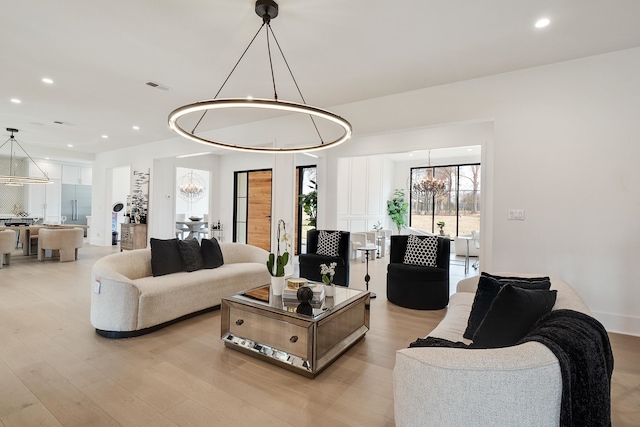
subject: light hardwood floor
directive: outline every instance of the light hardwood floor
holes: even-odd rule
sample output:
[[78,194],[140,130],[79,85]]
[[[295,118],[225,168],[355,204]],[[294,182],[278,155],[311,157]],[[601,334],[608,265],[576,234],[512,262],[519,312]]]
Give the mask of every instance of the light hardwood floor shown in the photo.
[[[60,263],[56,261],[36,262],[35,257],[13,256],[11,265],[0,270],[0,426],[93,426],[110,425],[145,426],[394,426],[392,375],[396,350],[425,335],[440,321],[445,311],[415,311],[393,306],[385,298],[385,275],[387,258],[370,262],[371,288],[379,297],[371,301],[371,329],[363,339],[316,378],[312,380],[225,348],[220,340],[220,311],[208,313],[142,337],[123,340],[110,340],[97,336],[89,323],[90,269],[95,260],[119,249],[115,247],[84,246],[76,262]],[[640,426],[640,338],[611,334],[615,358],[613,385],[613,426]],[[364,289],[364,264],[354,260],[351,275],[352,286]],[[464,275],[462,267],[454,266],[452,286]]]

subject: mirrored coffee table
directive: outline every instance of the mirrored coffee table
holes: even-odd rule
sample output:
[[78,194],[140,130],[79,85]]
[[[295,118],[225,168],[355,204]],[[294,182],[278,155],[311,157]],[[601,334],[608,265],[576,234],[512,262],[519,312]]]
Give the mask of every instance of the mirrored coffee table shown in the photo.
[[334,297],[325,297],[320,301],[301,308],[297,301],[285,300],[280,296],[274,296],[267,285],[227,297],[222,298],[221,307],[221,337],[227,347],[236,350],[311,378],[318,374],[363,337],[369,329],[370,307],[370,292],[336,286]]

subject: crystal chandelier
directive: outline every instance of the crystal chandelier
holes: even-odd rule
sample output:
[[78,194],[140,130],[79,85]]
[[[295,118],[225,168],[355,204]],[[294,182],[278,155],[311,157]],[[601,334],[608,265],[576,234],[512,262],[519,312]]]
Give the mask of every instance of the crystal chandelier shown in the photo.
[[191,171],[179,179],[178,189],[178,193],[182,199],[190,203],[192,203],[200,200],[205,196],[205,191],[204,180],[198,175],[193,173],[193,171]]
[[[18,142],[14,137],[14,133],[18,133],[18,129],[10,128],[5,128],[11,134],[8,140],[0,146],[0,149],[10,142],[10,158],[9,175],[0,175],[0,184],[3,184],[7,186],[22,186],[25,184],[48,184],[54,182],[49,179],[47,175],[37,164]],[[43,177],[33,177],[17,175],[17,161],[14,157],[14,143],[22,150],[29,159],[38,169],[42,173]]]

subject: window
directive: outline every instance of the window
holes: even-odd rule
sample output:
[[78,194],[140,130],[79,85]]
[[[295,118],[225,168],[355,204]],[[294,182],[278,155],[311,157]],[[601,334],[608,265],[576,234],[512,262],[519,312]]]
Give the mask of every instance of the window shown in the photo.
[[480,172],[481,168],[480,164],[467,164],[463,165],[441,166],[411,168],[410,195],[410,226],[435,233],[440,233],[438,223],[444,222],[443,230],[445,235],[455,236],[468,234],[472,231],[480,231]]
[[316,228],[317,210],[317,185],[316,181],[317,169],[315,165],[309,166],[299,166],[296,168],[298,201],[296,220],[295,239],[295,255],[306,251],[306,241],[307,231]]

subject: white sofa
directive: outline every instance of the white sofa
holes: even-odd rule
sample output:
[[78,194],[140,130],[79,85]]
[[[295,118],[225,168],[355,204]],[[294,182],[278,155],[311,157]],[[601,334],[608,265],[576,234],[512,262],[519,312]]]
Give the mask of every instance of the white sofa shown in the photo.
[[[516,346],[492,349],[469,349],[433,347],[408,348],[397,351],[394,372],[394,389],[395,421],[397,427],[421,426],[555,426],[559,423],[562,385],[559,361],[546,346],[537,342],[527,342]],[[467,344],[472,341],[463,338],[478,282],[478,276],[460,281],[457,286],[457,292],[451,297],[446,316],[429,336]],[[570,309],[590,314],[588,308],[574,290],[564,281],[551,277],[551,289],[558,289],[556,302],[553,309]]]
[[211,310],[220,305],[222,297],[247,289],[270,283],[270,275],[265,264],[268,258],[268,252],[260,248],[239,243],[221,242],[220,245],[225,263],[216,269],[203,269],[192,272],[181,272],[153,277],[151,267],[151,249],[132,250],[109,255],[97,261],[92,268],[91,322],[98,334],[111,338],[122,338],[143,335],[187,317]]

